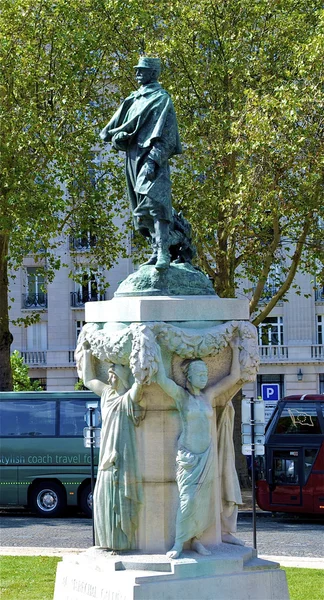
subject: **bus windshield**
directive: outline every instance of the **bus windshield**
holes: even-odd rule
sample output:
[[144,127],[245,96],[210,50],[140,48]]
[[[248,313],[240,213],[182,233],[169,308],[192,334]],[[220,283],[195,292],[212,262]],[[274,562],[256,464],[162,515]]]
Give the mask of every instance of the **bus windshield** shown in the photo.
[[303,404],[303,403],[297,401],[295,402],[290,402],[286,404],[281,413],[273,433],[276,434],[321,434],[321,429],[317,413],[316,405],[308,402]]

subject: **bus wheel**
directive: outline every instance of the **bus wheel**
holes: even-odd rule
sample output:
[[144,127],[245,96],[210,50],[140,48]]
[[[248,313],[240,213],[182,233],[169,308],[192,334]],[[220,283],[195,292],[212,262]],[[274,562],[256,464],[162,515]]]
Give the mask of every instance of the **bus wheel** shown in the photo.
[[66,501],[63,489],[59,485],[54,482],[44,482],[35,483],[31,490],[31,499],[30,503],[32,510],[36,512],[39,515],[45,517],[56,517],[61,515],[64,511],[66,507]]
[[91,485],[89,484],[85,486],[85,487],[82,491],[80,497],[80,507],[82,511],[87,517],[91,518],[92,516],[92,511],[93,501],[91,489]]

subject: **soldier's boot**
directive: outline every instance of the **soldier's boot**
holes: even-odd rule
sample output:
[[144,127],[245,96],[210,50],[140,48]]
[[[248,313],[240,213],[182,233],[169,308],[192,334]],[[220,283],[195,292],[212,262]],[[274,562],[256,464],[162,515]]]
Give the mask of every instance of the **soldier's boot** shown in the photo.
[[155,238],[157,246],[157,260],[155,266],[156,270],[164,270],[169,268],[170,264],[169,239],[169,223],[166,221],[160,220],[154,222],[155,230]]
[[167,245],[166,247],[162,247],[158,249],[157,261],[154,267],[158,270],[164,270],[170,267],[170,255],[169,250]]
[[158,248],[156,244],[152,244],[153,251],[149,259],[140,266],[150,265],[154,265],[157,263],[158,257]]

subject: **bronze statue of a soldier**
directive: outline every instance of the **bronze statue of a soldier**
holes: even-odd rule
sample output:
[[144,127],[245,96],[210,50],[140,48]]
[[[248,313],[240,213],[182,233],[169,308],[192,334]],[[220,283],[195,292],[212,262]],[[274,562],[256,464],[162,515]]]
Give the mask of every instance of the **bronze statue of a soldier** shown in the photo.
[[111,142],[115,149],[126,153],[126,172],[127,188],[135,226],[143,236],[151,238],[154,252],[146,264],[154,265],[157,270],[167,269],[170,265],[169,238],[170,224],[173,220],[171,197],[171,187],[169,159],[173,156],[182,152],[175,111],[171,98],[158,82],[161,69],[160,59],[142,56],[135,67],[137,81],[140,85],[139,89],[128,96],[99,135],[104,141]]

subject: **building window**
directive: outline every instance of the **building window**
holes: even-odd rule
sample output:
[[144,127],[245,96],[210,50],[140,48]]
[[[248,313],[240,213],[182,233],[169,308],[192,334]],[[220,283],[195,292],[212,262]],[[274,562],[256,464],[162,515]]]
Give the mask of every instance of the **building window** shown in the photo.
[[27,331],[27,351],[43,351],[47,350],[47,322],[41,322],[28,326]]
[[279,345],[283,345],[283,317],[267,317],[258,327],[258,331],[259,345],[264,346]]
[[27,277],[27,293],[23,294],[22,308],[42,308],[47,307],[47,295],[45,292],[45,280],[44,273],[40,273],[36,267],[27,267],[26,271]]
[[81,320],[77,320],[76,323],[76,343],[77,345],[78,338],[84,325],[86,324],[86,321]]
[[324,374],[320,374],[319,377],[319,392],[320,394],[324,394]]
[[319,285],[318,283],[315,287],[315,300],[318,301],[323,301],[324,299],[324,285]]
[[97,240],[97,236],[90,231],[83,231],[78,237],[70,236],[70,250],[84,251],[89,250],[96,246]]
[[101,291],[100,286],[100,274],[98,273],[91,272],[87,270],[82,273],[79,282],[75,283],[76,291],[71,293],[71,307],[79,307],[83,306],[87,302],[96,301],[105,299],[105,294]]
[[322,315],[318,315],[317,318],[317,344],[322,345],[324,337],[323,336],[323,326],[324,320]]
[[263,290],[262,296],[262,300],[267,302],[271,300],[271,299],[278,291],[282,284],[282,269],[280,265],[273,265],[267,278],[267,280]]
[[266,375],[258,375],[257,378],[257,396],[260,397],[262,396],[262,387],[261,389],[262,384],[279,384],[279,399],[283,398],[284,396],[284,375],[268,374]]

